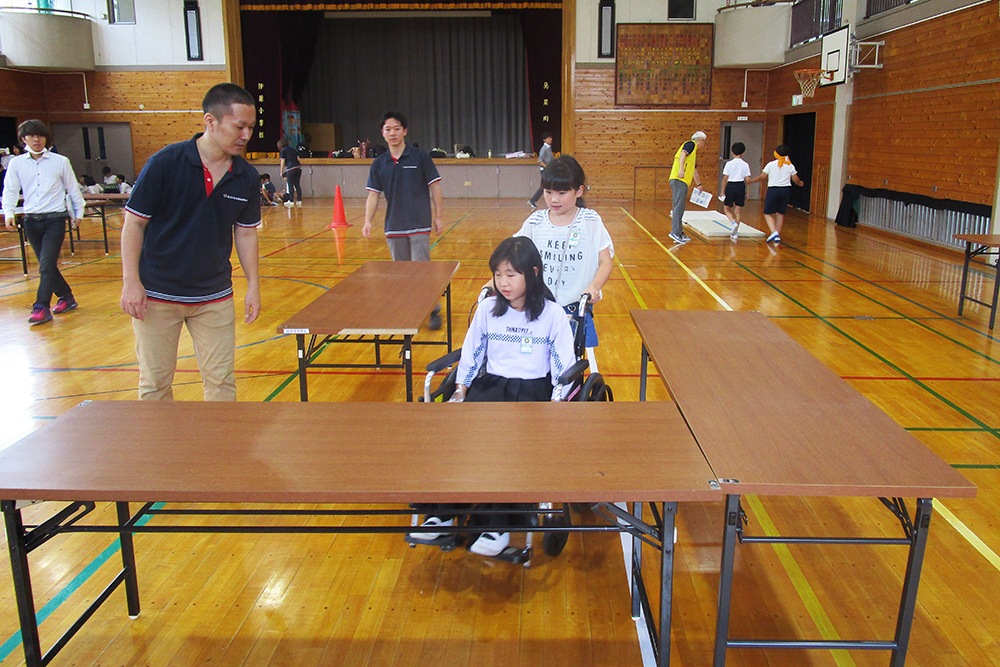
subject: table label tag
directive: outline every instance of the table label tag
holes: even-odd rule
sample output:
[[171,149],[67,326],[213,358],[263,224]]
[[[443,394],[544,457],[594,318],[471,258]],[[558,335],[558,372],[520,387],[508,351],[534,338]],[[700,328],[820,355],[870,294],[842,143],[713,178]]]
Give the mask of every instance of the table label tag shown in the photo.
[[284,334],[309,334],[311,330],[307,329],[293,329],[288,328],[284,329]]

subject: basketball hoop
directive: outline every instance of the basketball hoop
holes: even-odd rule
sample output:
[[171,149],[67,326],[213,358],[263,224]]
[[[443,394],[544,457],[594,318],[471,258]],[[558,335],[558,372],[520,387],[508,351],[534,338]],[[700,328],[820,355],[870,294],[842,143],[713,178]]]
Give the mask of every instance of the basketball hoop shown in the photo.
[[800,84],[802,95],[805,97],[813,97],[818,84],[823,77],[833,79],[825,70],[819,69],[802,69],[794,71],[794,76]]

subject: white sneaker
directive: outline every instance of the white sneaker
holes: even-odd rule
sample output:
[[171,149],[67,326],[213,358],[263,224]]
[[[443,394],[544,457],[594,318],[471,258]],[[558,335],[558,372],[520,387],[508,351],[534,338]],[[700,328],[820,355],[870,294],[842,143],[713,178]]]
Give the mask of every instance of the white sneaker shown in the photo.
[[[450,527],[455,525],[455,519],[443,520],[439,517],[429,516],[425,520],[420,526],[424,528]],[[413,539],[430,541],[440,537],[445,533],[437,532],[418,532],[414,533],[410,533],[409,537]]]
[[733,236],[737,236],[738,234],[740,223],[734,223],[731,230],[731,235]]
[[474,544],[470,547],[470,551],[479,555],[491,557],[496,556],[502,552],[509,546],[510,539],[508,533],[486,532],[481,534]]
[[294,203],[291,201],[286,201],[284,204],[285,207],[290,208],[294,206]]
[[299,202],[298,200],[295,204],[296,207],[302,207],[302,203],[301,200]]
[[685,244],[689,242],[691,238],[683,234],[677,235],[672,232],[667,236],[677,244]]

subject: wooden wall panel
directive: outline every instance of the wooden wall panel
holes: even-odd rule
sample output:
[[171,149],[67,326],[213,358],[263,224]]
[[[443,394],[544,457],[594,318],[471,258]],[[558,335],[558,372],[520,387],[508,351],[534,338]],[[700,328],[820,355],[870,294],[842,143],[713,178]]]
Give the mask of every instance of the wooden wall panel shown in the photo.
[[9,70],[0,70],[0,115],[15,117],[19,123],[32,118],[38,118],[47,122],[47,107],[45,98],[44,75],[40,74]]
[[996,85],[996,63],[1000,61],[1000,26],[995,3],[976,6],[881,36],[886,42],[882,50],[883,69],[860,71],[855,78],[848,166],[849,184],[992,205],[996,176],[998,145],[1000,141],[1000,86]]
[[636,166],[670,166],[676,149],[698,129],[707,133],[708,139],[698,165],[700,175],[707,187],[714,191],[718,177],[719,126],[722,121],[735,121],[738,115],[748,116],[750,121],[763,121],[767,95],[767,72],[749,72],[748,107],[743,109],[744,70],[715,69],[713,73],[712,106],[705,108],[666,109],[645,109],[614,105],[614,70],[605,68],[595,69],[577,68],[574,102],[576,106],[576,156],[587,173],[591,198],[632,199],[637,188],[647,194],[662,190],[657,179],[640,170],[639,182],[636,183]]
[[167,144],[187,139],[203,128],[201,106],[202,98],[211,86],[225,81],[226,73],[221,70],[206,71],[122,72],[92,72],[86,74],[86,93],[91,108],[84,111],[84,82],[82,74],[51,74],[44,76],[44,90],[51,122],[81,123],[128,122],[131,126],[134,168],[137,175],[150,156]]

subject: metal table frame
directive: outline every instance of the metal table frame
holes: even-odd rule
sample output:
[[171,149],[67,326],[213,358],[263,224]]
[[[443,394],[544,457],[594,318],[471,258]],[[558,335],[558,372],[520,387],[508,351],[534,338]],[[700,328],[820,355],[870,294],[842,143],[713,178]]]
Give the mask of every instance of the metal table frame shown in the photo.
[[[446,319],[447,341],[414,341],[412,335],[395,336],[367,335],[350,336],[326,335],[321,340],[318,334],[310,334],[308,330],[294,332],[296,339],[300,400],[308,403],[308,384],[307,373],[309,368],[403,368],[406,379],[406,402],[413,402],[412,347],[416,345],[431,346],[447,346],[447,352],[451,353],[453,346],[451,291],[450,281],[443,294],[446,302]],[[375,344],[375,364],[321,364],[314,361],[329,343]],[[381,349],[382,345],[401,346],[399,354],[402,360],[400,363],[383,363]],[[309,336],[308,345],[305,336]]]
[[[88,501],[72,502],[39,525],[26,526],[15,500],[2,500],[0,505],[4,518],[26,667],[43,667],[51,662],[118,587],[124,584],[129,618],[136,619],[141,611],[133,535],[141,533],[268,533],[272,534],[389,533],[408,533],[413,527],[396,525],[281,526],[227,525],[222,526],[146,525],[143,520],[157,515],[322,516],[373,516],[412,515],[413,509],[329,510],[239,509],[162,509],[147,501],[134,513],[127,502],[116,502],[117,525],[80,525],[79,521],[96,509],[96,503]],[[84,612],[48,650],[42,651],[30,574],[29,553],[57,535],[80,532],[117,534],[121,544],[122,568]],[[677,508],[677,502],[650,503],[655,520],[653,526],[641,520],[643,503],[633,503],[633,515],[610,503],[597,503],[593,509],[608,521],[608,525],[578,526],[510,527],[509,532],[627,532],[633,536],[632,615],[636,618],[641,610],[645,611],[658,666],[669,666],[672,593],[674,518]],[[660,615],[658,632],[650,615],[649,599],[641,574],[641,542],[658,548],[661,555]],[[440,528],[442,532],[468,531],[468,527]],[[544,509],[538,513],[552,514],[554,510]]]
[[1000,294],[1000,274],[996,265],[992,267],[995,273],[993,295],[991,304],[966,295],[970,262],[974,258],[1000,255],[1000,251],[990,251],[997,246],[981,245],[970,240],[963,239],[965,243],[965,253],[959,300],[958,315],[962,317],[965,301],[970,301],[990,308],[989,330],[994,330],[998,301]]

